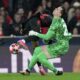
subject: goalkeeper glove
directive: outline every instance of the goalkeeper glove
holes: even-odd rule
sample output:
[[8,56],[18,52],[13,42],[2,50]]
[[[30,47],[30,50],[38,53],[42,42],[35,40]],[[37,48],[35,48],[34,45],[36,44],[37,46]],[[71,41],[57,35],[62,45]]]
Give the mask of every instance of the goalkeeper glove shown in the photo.
[[37,36],[38,34],[39,33],[32,30],[30,31],[29,32],[29,36]]

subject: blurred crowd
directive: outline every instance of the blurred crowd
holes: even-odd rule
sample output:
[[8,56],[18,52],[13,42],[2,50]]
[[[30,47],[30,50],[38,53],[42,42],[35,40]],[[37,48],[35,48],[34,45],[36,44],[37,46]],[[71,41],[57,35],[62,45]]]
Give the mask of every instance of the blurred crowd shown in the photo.
[[63,10],[63,16],[62,16],[64,19],[68,27],[68,30],[73,34],[80,34],[80,1],[78,0],[0,0],[0,36],[20,36],[27,35],[30,30],[32,29],[42,33],[46,33],[51,23],[52,19],[52,12],[54,8],[54,6],[55,6],[61,2],[64,9]]

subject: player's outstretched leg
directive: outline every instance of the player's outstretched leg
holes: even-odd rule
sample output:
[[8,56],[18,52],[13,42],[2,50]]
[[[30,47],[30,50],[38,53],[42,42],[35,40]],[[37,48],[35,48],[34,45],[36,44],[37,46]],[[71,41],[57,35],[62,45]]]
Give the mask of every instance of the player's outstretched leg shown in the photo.
[[55,75],[62,75],[64,73],[62,71],[58,71],[54,66],[54,65],[50,63],[44,54],[45,53],[41,53],[38,55],[38,59],[41,64],[49,69],[55,73]]
[[30,74],[30,72],[34,65],[36,64],[37,60],[37,56],[34,55],[32,58],[28,67],[29,68],[24,71],[20,71],[20,73],[24,75],[29,74]]
[[29,64],[28,69],[24,71],[20,71],[21,74],[30,74],[31,69],[33,68],[37,61],[38,61],[37,56],[41,51],[41,49],[42,48],[38,47],[36,48],[35,48],[32,58]]

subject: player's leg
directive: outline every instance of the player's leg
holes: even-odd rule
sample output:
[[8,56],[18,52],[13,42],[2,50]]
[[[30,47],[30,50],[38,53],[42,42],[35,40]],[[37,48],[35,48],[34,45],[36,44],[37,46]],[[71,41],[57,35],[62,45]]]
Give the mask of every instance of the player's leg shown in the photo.
[[62,71],[58,71],[54,65],[55,64],[51,64],[48,60],[43,52],[39,54],[38,57],[38,61],[42,63],[41,64],[49,69],[55,73],[55,75],[62,75],[64,73]]
[[41,48],[40,47],[36,47],[34,51],[33,55],[28,67],[27,71],[22,71],[19,73],[26,74],[28,73],[26,72],[30,73],[31,70],[37,62],[38,61],[37,58],[38,54],[41,52]]
[[45,67],[46,67],[55,73],[57,72],[57,70],[54,65],[49,62],[45,55],[45,53],[41,52],[38,56],[38,61]]
[[[37,61],[37,64],[39,68],[39,71],[41,75],[45,75],[46,73],[45,69],[43,67],[40,62]],[[32,41],[34,51],[36,47],[39,46],[39,42],[37,41]]]
[[37,64],[39,68],[39,71],[41,75],[45,75],[46,73],[45,69],[43,67],[39,61],[37,61]]
[[[29,65],[29,69],[30,71],[33,67],[38,61],[38,56],[42,50],[41,47],[36,47],[33,54],[32,58]],[[40,64],[40,63],[39,62],[39,64]]]
[[41,64],[42,62],[42,65],[46,67],[52,71],[56,74],[57,73],[57,69],[48,61],[44,53],[40,52],[42,53],[39,53],[36,57],[34,54],[29,65],[28,70],[27,68],[26,72],[22,72],[22,74],[29,74],[31,70],[38,60]]
[[20,71],[20,73],[25,75],[26,74],[30,74],[31,69],[33,68],[37,61],[37,55],[33,55],[31,60],[28,66],[28,67],[29,68],[24,71]]
[[29,65],[28,70],[29,72],[31,70],[36,63],[38,61],[44,65],[46,67],[56,73],[57,73],[57,69],[53,66],[55,65],[53,65],[48,61],[46,55],[45,57],[45,52],[44,54],[41,47],[36,47],[38,48],[35,48],[33,55],[33,56]]
[[[66,41],[65,40],[62,44],[60,43],[55,43],[52,50],[52,54],[50,54],[54,57],[58,57],[63,55],[68,51],[69,47],[69,43]],[[58,75],[64,74],[63,73],[63,71],[59,71],[55,74]]]

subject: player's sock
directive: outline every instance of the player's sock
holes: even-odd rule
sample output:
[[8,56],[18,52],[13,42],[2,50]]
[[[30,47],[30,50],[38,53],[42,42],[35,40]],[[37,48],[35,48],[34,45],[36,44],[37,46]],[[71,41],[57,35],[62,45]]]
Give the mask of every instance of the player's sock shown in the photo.
[[39,72],[41,75],[45,75],[46,73],[45,69],[43,67],[40,62],[37,61],[37,64],[39,68]]
[[39,71],[41,75],[45,75],[46,73],[46,72],[42,66],[39,66]]

